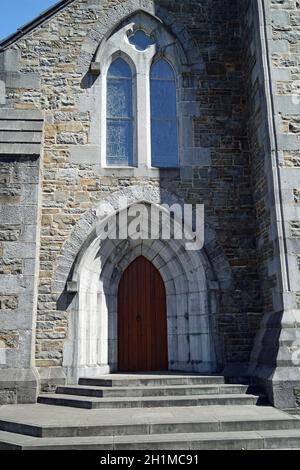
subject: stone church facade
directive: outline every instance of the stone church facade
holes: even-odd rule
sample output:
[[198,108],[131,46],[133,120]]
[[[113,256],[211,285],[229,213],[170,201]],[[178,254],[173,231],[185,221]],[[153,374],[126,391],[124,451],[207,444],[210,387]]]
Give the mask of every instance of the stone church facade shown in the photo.
[[[230,381],[245,381],[260,385],[275,406],[286,409],[296,408],[300,402],[300,176],[300,2],[294,0],[63,0],[0,44],[0,403],[35,403],[38,392],[51,390],[60,384],[77,382],[79,377],[94,377],[119,370],[118,289],[123,273],[140,255],[153,264],[164,282],[166,298],[168,370],[206,374],[223,373]],[[205,208],[205,241],[202,250],[187,251],[179,240],[102,240],[97,226],[98,208],[104,200],[114,207],[119,196],[126,198],[130,205],[203,204]],[[156,109],[150,100],[164,79],[173,91],[175,116],[154,117]],[[120,119],[110,113],[109,91],[116,81],[123,83],[131,102],[131,113]],[[164,161],[153,139],[153,129],[170,129],[174,122]],[[126,129],[124,140],[132,136],[126,155],[109,150],[126,144],[114,145],[116,123]],[[162,60],[171,75],[163,78],[153,69]],[[123,75],[112,75],[113,64],[123,67]],[[132,41],[143,35],[144,45]]]

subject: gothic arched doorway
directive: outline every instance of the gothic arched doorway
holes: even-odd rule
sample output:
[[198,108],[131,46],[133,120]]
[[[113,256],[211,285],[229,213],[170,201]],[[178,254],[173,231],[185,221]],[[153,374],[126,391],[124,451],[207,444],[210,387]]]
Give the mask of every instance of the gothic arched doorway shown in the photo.
[[145,257],[141,256],[132,262],[124,272],[120,281],[118,292],[118,359],[119,371],[159,371],[168,369],[167,319],[166,304],[166,294],[163,280],[158,270]]

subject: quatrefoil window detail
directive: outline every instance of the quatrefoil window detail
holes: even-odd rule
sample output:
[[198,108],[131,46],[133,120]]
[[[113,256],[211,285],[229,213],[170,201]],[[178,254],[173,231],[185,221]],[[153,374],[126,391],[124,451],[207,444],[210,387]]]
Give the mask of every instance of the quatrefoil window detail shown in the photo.
[[130,44],[134,46],[137,50],[141,51],[145,51],[148,47],[156,43],[155,42],[155,41],[142,30],[137,30],[135,33],[128,38]]

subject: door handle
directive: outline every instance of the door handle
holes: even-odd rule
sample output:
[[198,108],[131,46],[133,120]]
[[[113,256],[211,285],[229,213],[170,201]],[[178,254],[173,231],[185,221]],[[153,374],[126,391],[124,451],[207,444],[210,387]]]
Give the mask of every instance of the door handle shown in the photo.
[[141,315],[137,315],[136,317],[136,321],[139,322],[143,319],[142,318]]

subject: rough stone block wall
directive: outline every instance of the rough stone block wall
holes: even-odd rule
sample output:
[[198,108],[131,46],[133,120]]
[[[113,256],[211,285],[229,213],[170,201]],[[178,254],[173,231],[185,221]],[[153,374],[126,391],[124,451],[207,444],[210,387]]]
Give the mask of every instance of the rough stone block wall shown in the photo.
[[299,175],[297,169],[297,164],[300,148],[299,130],[297,126],[300,112],[300,105],[298,85],[299,72],[300,32],[299,25],[300,5],[298,1],[272,0],[264,0],[257,2],[243,2],[244,38],[244,54],[248,80],[246,87],[249,106],[249,118],[248,133],[251,152],[251,164],[257,221],[257,243],[259,259],[259,272],[261,280],[263,304],[265,314],[256,339],[251,359],[250,373],[263,384],[272,402],[281,408],[293,408],[299,405],[298,394],[300,377],[298,369],[297,356],[300,334],[298,291],[299,281],[299,230],[298,187]]
[[[34,329],[35,321],[32,315],[36,308],[36,286],[37,246],[38,197],[39,187],[39,156],[17,156],[0,154],[0,373],[1,377],[0,392],[0,404],[21,401],[34,401],[36,394],[34,388],[26,384],[27,376],[25,371],[33,366]],[[14,376],[10,373],[10,369],[18,369]],[[5,370],[9,371],[7,375]]]
[[290,308],[297,308],[295,300],[299,292],[300,274],[298,263],[298,256],[300,252],[300,239],[299,235],[300,213],[298,202],[299,186],[300,129],[300,1],[272,1],[270,8],[269,17],[271,28],[269,39],[271,62],[271,75],[273,80],[274,108],[276,115],[277,144],[280,157],[280,176],[281,193],[284,215],[284,235],[286,239],[286,245],[289,289],[293,294],[290,299]]
[[[5,51],[3,79],[6,84],[6,106],[18,109],[41,109],[45,111],[43,178],[41,185],[42,195],[42,207],[36,353],[36,365],[41,367],[62,365],[64,340],[68,334],[68,317],[66,305],[59,303],[52,281],[59,254],[69,237],[73,227],[86,211],[111,192],[123,187],[134,184],[161,186],[176,193],[190,203],[205,203],[206,221],[216,231],[218,244],[208,247],[216,261],[226,259],[231,273],[223,282],[219,293],[218,336],[223,364],[232,363],[247,364],[261,317],[262,309],[256,245],[256,213],[252,191],[252,170],[247,129],[249,113],[244,85],[247,72],[243,58],[242,36],[243,32],[240,15],[240,0],[168,1],[76,0],[65,9],[19,40]],[[84,155],[92,148],[95,130],[91,124],[97,104],[92,96],[98,80],[89,73],[91,61],[100,41],[118,20],[142,7],[160,17],[179,39],[193,63],[193,74],[184,79],[184,99],[193,123],[188,147],[197,150],[199,157],[177,172],[170,174],[166,172],[157,177],[125,177],[120,175],[102,176],[97,172],[97,162],[73,161],[74,149]],[[17,229],[11,229],[10,237],[17,236]],[[19,269],[16,255],[14,269]],[[3,302],[13,302],[12,298]]]
[[[0,367],[10,367],[14,364],[21,342],[29,342],[32,336],[31,325],[26,322],[26,311],[32,311],[34,301],[33,296],[35,263],[36,259],[36,243],[37,200],[39,177],[39,163],[38,158],[5,156],[0,155],[0,177],[1,181],[0,194],[0,250],[1,254],[0,269],[0,314],[1,322],[0,341],[2,357]],[[25,367],[29,360],[29,357],[18,357],[19,365]],[[19,322],[15,321],[18,316]],[[15,324],[12,330],[10,327]]]
[[248,110],[248,118],[247,129],[250,152],[251,179],[256,216],[256,231],[255,229],[259,273],[263,310],[268,312],[273,310],[272,288],[279,282],[275,274],[270,273],[269,266],[274,257],[274,247],[271,235],[271,217],[270,196],[272,189],[272,182],[270,178],[271,162],[271,152],[268,122],[267,117],[268,113],[265,94],[265,80],[262,62],[262,52],[260,44],[259,32],[258,11],[254,2],[250,1],[241,2],[242,38],[243,55],[244,59],[243,67],[245,71],[245,87]]
[[282,320],[282,329],[279,339],[279,351],[277,365],[279,367],[276,379],[284,374],[290,382],[288,395],[285,384],[274,389],[273,394],[278,404],[287,408],[293,408],[299,405],[299,392],[300,380],[298,359],[300,334],[299,305],[299,291],[300,279],[299,260],[300,248],[299,227],[300,216],[299,205],[297,201],[297,191],[299,187],[299,168],[298,163],[300,152],[300,130],[298,125],[300,117],[300,90],[299,86],[300,72],[300,1],[291,1],[277,2],[273,1],[267,14],[267,19],[270,28],[267,37],[267,41],[270,60],[270,71],[272,83],[273,105],[275,119],[274,123],[279,164],[278,173],[278,182],[280,195],[282,216],[282,231],[284,240],[283,247],[285,254],[285,261],[283,271],[283,296],[284,312]]
[[[264,311],[277,311],[285,307],[292,309],[296,307],[295,297],[300,281],[298,258],[300,246],[297,240],[299,236],[299,213],[298,162],[300,151],[300,130],[298,125],[300,110],[300,95],[298,84],[299,75],[300,31],[299,25],[300,5],[298,1],[273,0],[269,1],[264,0],[261,4],[261,14],[264,14],[265,25],[259,24],[258,11],[253,2],[245,2],[243,16],[245,23],[244,34],[245,53],[248,82],[246,88],[248,92],[249,114],[248,134],[250,143],[255,202],[258,225],[257,236],[260,272],[263,283]],[[264,29],[265,40],[264,51],[259,44],[259,28]],[[279,250],[284,259],[285,268],[281,270],[279,258]],[[286,296],[280,301],[278,291]],[[282,246],[278,248],[278,238],[281,238]],[[253,40],[248,47],[249,36]],[[270,113],[274,114],[273,119]]]

